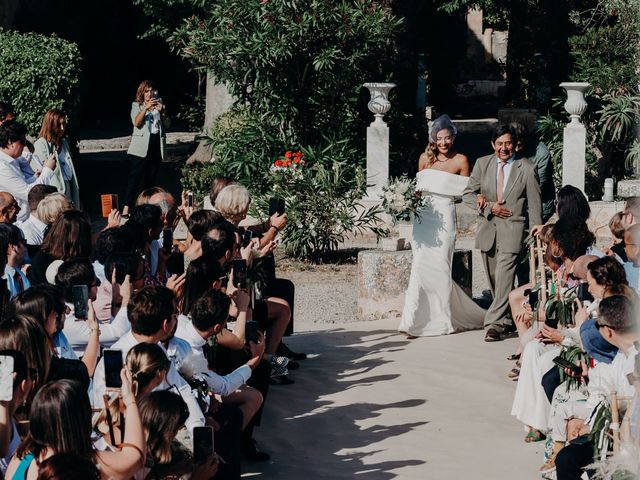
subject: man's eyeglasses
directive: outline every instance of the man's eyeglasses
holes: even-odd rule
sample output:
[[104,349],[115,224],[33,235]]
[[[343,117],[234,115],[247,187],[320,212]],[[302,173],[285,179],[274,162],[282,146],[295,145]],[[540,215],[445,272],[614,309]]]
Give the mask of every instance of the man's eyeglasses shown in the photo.
[[616,328],[602,323],[600,323],[596,320],[594,323],[594,324],[598,330],[604,327],[607,327],[611,329],[612,330],[616,330]]

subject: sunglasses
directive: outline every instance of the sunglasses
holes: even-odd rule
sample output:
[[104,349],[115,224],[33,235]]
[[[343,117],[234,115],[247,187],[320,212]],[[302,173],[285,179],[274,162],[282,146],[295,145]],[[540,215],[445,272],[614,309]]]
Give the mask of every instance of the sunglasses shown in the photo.
[[616,328],[602,323],[600,323],[596,320],[594,323],[594,324],[598,330],[604,327],[607,327],[611,329],[612,330],[616,330]]

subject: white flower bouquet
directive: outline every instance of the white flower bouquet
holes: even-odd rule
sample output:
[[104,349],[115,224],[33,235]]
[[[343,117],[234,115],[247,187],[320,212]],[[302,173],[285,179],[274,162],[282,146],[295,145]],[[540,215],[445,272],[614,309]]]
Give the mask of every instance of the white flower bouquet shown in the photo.
[[416,181],[403,176],[396,178],[389,179],[388,185],[383,187],[383,192],[381,196],[383,209],[385,213],[389,215],[394,223],[401,221],[411,221],[413,216],[417,216],[417,210],[424,205],[424,200],[417,194],[416,187]]

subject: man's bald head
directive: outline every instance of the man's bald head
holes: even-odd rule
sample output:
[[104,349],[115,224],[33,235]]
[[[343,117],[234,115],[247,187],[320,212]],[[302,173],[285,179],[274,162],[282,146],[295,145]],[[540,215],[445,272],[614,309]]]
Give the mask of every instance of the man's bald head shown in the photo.
[[598,259],[598,257],[594,255],[583,255],[576,259],[573,265],[572,273],[575,278],[581,280],[586,280],[588,271],[587,266],[593,261]]
[[17,220],[17,216],[20,211],[20,207],[13,196],[13,195],[7,192],[0,192],[0,222],[5,223],[13,223]]

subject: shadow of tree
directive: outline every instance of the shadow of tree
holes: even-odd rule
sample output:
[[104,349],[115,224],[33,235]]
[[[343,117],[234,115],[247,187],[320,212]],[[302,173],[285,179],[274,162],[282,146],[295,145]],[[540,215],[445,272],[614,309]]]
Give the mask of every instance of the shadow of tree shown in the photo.
[[[426,461],[418,459],[395,459],[370,463],[372,457],[384,450],[374,448],[377,444],[393,437],[399,437],[429,422],[417,421],[391,425],[374,422],[385,410],[416,408],[426,403],[425,399],[409,399],[381,404],[367,401],[366,390],[374,384],[384,389],[385,383],[397,378],[400,374],[369,374],[390,361],[384,355],[407,344],[407,340],[398,340],[398,333],[381,330],[359,332],[335,330],[297,334],[286,342],[295,350],[303,350],[315,355],[301,363],[301,369],[295,375],[296,384],[289,386],[271,387],[262,426],[257,429],[255,436],[275,460],[266,464],[248,463],[243,466],[244,478],[276,479],[352,479],[359,475],[365,475],[367,479],[388,480],[399,477],[393,471],[404,467],[422,465]],[[352,391],[347,397],[338,393]]]

